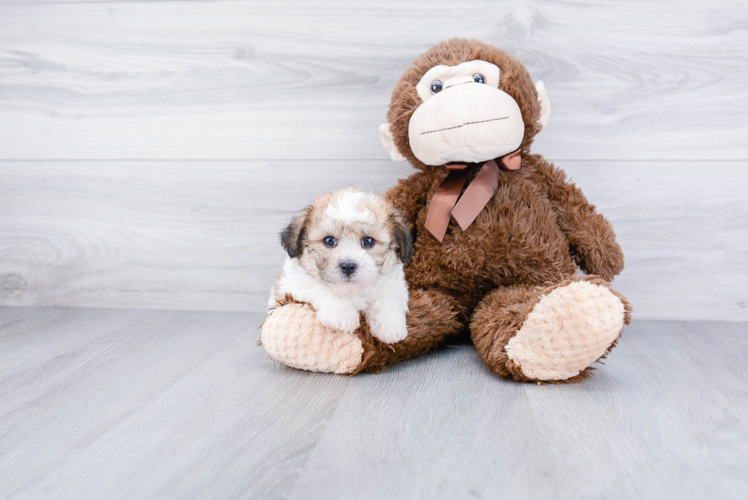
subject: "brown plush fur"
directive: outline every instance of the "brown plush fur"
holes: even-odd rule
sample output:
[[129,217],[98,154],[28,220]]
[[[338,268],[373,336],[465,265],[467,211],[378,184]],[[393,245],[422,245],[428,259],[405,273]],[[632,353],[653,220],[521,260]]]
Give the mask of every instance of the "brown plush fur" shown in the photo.
[[[389,190],[387,196],[411,224],[414,244],[412,258],[405,269],[411,295],[408,318],[409,336],[401,344],[385,345],[361,331],[365,352],[359,372],[379,371],[390,364],[431,351],[469,325],[472,338],[482,358],[490,369],[503,376],[522,381],[536,381],[525,376],[507,357],[504,346],[515,335],[540,297],[554,288],[574,280],[577,265],[586,272],[610,280],[624,268],[623,255],[611,226],[595,209],[574,184],[568,182],[563,172],[540,156],[529,154],[529,148],[540,127],[536,122],[541,113],[535,86],[528,72],[516,58],[492,46],[476,41],[454,39],[436,46],[417,59],[403,75],[394,90],[388,116],[395,146],[419,171]],[[469,228],[463,232],[452,219],[442,244],[424,229],[429,202],[448,172],[445,166],[434,167],[423,164],[413,154],[408,143],[408,121],[421,101],[414,87],[427,70],[438,64],[454,65],[477,59],[495,63],[501,70],[500,87],[518,102],[525,124],[522,167],[518,172],[501,169],[497,192]],[[588,376],[589,368],[567,381],[578,381]],[[630,305],[617,293],[625,304],[627,324],[630,317]],[[603,286],[610,286],[600,278],[587,278]]]

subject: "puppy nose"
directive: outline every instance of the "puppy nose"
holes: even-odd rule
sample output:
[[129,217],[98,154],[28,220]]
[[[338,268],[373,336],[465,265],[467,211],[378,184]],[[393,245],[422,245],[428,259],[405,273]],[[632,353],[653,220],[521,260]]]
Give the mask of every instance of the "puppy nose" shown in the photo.
[[342,271],[346,276],[350,276],[351,275],[356,271],[357,265],[353,262],[349,261],[345,261],[340,264],[340,267]]

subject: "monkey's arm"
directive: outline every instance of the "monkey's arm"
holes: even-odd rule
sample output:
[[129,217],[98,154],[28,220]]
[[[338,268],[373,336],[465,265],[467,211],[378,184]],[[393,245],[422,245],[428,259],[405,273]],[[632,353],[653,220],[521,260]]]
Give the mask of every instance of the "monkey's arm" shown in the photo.
[[548,197],[557,215],[559,225],[568,238],[574,259],[581,269],[590,274],[596,274],[610,281],[624,269],[624,259],[622,251],[616,240],[612,226],[603,216],[596,211],[594,205],[590,204],[580,189],[566,179],[566,174],[560,169],[538,156],[532,156],[530,159],[535,166],[537,179],[547,189]]
[[407,220],[412,232],[414,229],[418,215],[427,202],[427,197],[431,186],[432,178],[425,172],[419,171],[404,179],[400,179],[397,184],[388,190],[385,194],[385,198],[391,202],[400,212],[403,217]]

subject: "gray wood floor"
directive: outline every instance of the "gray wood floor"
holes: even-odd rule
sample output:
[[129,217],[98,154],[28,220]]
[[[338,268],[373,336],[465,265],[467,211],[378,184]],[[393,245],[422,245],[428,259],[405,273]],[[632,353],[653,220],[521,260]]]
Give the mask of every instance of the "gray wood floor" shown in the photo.
[[497,378],[483,366],[471,345],[452,345],[435,354],[397,365],[378,375],[345,377],[296,371],[270,362],[256,343],[261,315],[251,313],[0,307],[0,498],[299,498],[308,499],[367,498],[659,498],[744,498],[748,482],[748,324],[713,322],[636,321],[626,330],[618,348],[590,380],[574,386],[542,386],[517,384]]

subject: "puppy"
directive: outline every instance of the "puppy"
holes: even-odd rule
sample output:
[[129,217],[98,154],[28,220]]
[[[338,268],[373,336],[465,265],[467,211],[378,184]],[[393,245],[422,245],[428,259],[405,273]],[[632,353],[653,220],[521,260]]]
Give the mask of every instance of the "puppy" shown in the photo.
[[388,202],[376,195],[349,188],[319,197],[280,232],[281,243],[288,255],[270,297],[269,307],[274,307],[287,293],[297,300],[311,304],[319,321],[326,326],[345,332],[353,332],[360,324],[359,313],[363,311],[373,336],[386,343],[395,343],[407,337],[405,314],[408,310],[408,292],[402,265],[412,256],[412,241],[410,231],[404,219]]

